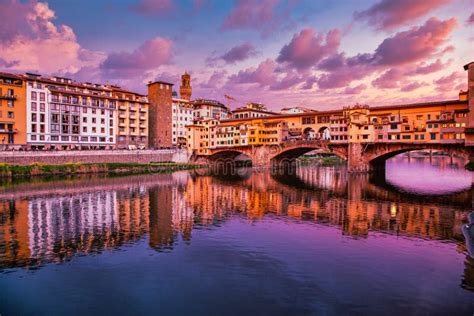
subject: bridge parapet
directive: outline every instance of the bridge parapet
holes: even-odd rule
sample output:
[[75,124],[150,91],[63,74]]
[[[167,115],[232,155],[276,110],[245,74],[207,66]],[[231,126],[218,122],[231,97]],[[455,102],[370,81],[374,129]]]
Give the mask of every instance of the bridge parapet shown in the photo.
[[295,159],[304,154],[317,149],[324,151],[322,152],[332,153],[343,159],[347,160],[348,166],[348,171],[352,173],[367,172],[384,168],[386,160],[400,153],[416,150],[435,150],[447,152],[451,155],[456,155],[462,157],[467,161],[474,157],[474,149],[458,143],[416,143],[412,142],[358,143],[334,143],[328,140],[320,140],[301,140],[284,142],[280,144],[231,147],[216,148],[211,150],[210,155],[206,157],[210,161],[232,161],[241,154],[245,154],[251,159],[254,166],[268,166],[276,164],[291,164]]

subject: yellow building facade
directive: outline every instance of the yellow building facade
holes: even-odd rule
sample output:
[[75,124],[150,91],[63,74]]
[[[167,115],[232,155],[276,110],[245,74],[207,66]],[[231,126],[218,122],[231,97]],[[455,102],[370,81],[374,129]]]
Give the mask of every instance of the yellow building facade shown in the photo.
[[[465,129],[468,123],[469,106],[464,93],[460,93],[458,100],[389,106],[371,107],[364,105],[357,105],[333,111],[322,111],[283,115],[279,114],[260,118],[236,119],[213,121],[212,128],[203,121],[188,126],[188,152],[200,155],[206,155],[211,154],[211,149],[247,146],[274,145],[297,140],[305,140],[322,139],[336,144],[353,143],[439,143],[443,144],[464,143],[465,137]],[[197,143],[196,139],[203,140]]]
[[0,73],[0,139],[2,147],[6,148],[18,145],[25,145],[27,141],[27,131],[26,124],[27,120],[26,95],[26,83],[20,76],[4,73]]

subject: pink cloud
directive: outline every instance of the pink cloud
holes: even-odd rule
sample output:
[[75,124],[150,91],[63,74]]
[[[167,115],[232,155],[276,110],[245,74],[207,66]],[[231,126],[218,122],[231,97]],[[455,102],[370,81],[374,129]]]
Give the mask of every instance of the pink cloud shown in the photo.
[[214,71],[213,73],[205,83],[201,83],[199,87],[206,89],[215,89],[220,86],[224,83],[227,75],[227,71],[223,70],[217,70],[219,71]]
[[256,83],[263,87],[264,86],[268,86],[272,84],[277,81],[277,76],[275,72],[277,65],[272,59],[267,59],[260,63],[257,68],[253,67],[241,70],[236,74],[229,77],[229,84],[235,84]]
[[301,89],[306,90],[311,90],[313,87],[316,82],[317,84],[317,80],[318,80],[316,76],[311,76],[307,77],[302,86]]
[[439,59],[435,60],[437,61],[427,64],[424,62],[418,65],[414,70],[407,72],[407,75],[416,75],[427,74],[439,71],[445,69],[452,62],[450,61],[446,62],[448,63],[444,63]]
[[361,12],[356,12],[354,15],[356,19],[367,20],[369,24],[373,25],[380,30],[390,30],[409,23],[425,15],[431,11],[440,7],[450,2],[450,0],[431,0],[427,1],[399,0],[395,1],[391,0],[382,0],[366,10]]
[[[256,30],[260,32],[265,36],[288,24],[289,20],[290,20],[286,11],[286,2],[279,3],[279,0],[236,0],[234,8],[231,11],[224,19],[220,29],[224,31],[243,29]],[[278,10],[279,5],[283,7]]]
[[461,80],[465,80],[465,74],[464,74],[460,72],[452,72],[451,74],[444,76],[441,77],[437,79],[433,82],[436,86],[438,91],[444,92],[447,91],[451,91],[457,86],[461,84]]
[[207,64],[211,65],[215,65],[216,62],[220,60],[224,61],[227,64],[234,64],[236,63],[258,55],[258,53],[255,48],[251,43],[247,42],[240,45],[233,47],[229,50],[221,55],[215,56],[215,53],[206,60]]
[[358,94],[360,93],[368,87],[364,84],[360,84],[354,87],[346,87],[344,91],[345,94]]
[[[384,40],[376,49],[374,53],[359,54],[351,57],[346,57],[344,53],[337,53],[323,59],[317,66],[318,69],[326,72],[318,77],[317,81],[320,88],[325,89],[340,88],[348,85],[354,80],[361,79],[377,71],[385,70],[387,66],[393,67],[392,71],[389,71],[375,80],[373,84],[381,88],[399,87],[398,85],[389,80],[389,76],[397,76],[398,79],[402,76],[402,72],[394,68],[400,67],[408,67],[417,62],[422,61],[441,54],[440,50],[441,46],[445,43],[456,24],[456,19],[451,19],[442,21],[435,18],[431,18],[423,25],[419,27],[414,27],[407,31],[399,32]],[[426,72],[435,68],[436,64],[421,70]]]
[[173,43],[168,39],[157,37],[147,41],[130,53],[126,52],[111,53],[101,65],[101,69],[107,72],[108,76],[115,78],[134,76],[138,76],[145,71],[156,68],[161,65],[171,63],[173,56]]
[[164,16],[170,12],[174,9],[174,5],[172,0],[141,0],[136,4],[131,7],[131,8],[138,13],[143,15],[156,16]]
[[373,81],[372,80],[372,85],[375,87],[382,89],[390,89],[399,87],[399,81],[404,80],[405,76],[402,72],[397,69],[392,68],[384,73]]
[[410,82],[404,85],[400,88],[400,91],[405,92],[410,92],[415,90],[419,88],[428,85],[424,82],[412,81],[414,82]]
[[349,85],[352,81],[361,79],[369,75],[373,72],[373,69],[364,65],[347,65],[348,61],[346,59],[345,64],[347,66],[343,66],[330,72],[320,75],[317,79],[318,86],[322,89],[329,89],[345,87]]
[[397,33],[392,37],[385,39],[377,48],[373,57],[376,64],[384,65],[397,65],[426,59],[437,53],[439,48],[446,40],[457,24],[456,19],[452,18],[448,20],[442,21],[436,18],[430,18],[425,24],[419,27],[414,27],[407,31]]
[[474,24],[474,13],[472,13],[469,17],[466,22],[467,22],[468,25],[470,25]]
[[336,29],[331,30],[325,35],[316,33],[314,29],[310,28],[306,28],[299,33],[294,35],[291,41],[281,49],[277,61],[281,63],[286,63],[290,66],[300,70],[309,68],[313,66],[325,57],[336,52],[340,43],[341,34],[340,30]]
[[301,76],[296,73],[292,71],[289,71],[279,80],[271,85],[270,88],[272,90],[283,90],[288,89],[302,82],[302,80]]
[[68,25],[58,25],[53,22],[56,17],[55,12],[50,9],[47,3],[32,1],[24,3],[15,0],[11,0],[3,4],[0,13],[0,58],[3,62],[0,67],[7,68],[14,66],[16,71],[35,71],[49,74],[53,73],[60,74],[78,72],[81,68],[96,65],[106,57],[104,53],[91,51],[83,48],[77,41],[74,31]]

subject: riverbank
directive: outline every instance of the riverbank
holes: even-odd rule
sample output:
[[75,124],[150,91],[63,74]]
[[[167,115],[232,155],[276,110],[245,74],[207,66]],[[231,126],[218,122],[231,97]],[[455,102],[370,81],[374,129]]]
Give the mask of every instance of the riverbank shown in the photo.
[[11,178],[37,176],[64,175],[79,174],[140,174],[163,173],[172,172],[180,170],[189,170],[202,168],[202,165],[187,163],[161,162],[152,163],[83,163],[47,164],[42,164],[36,163],[29,165],[21,165],[0,163],[0,178]]
[[342,165],[346,164],[346,161],[338,157],[332,156],[303,156],[297,159],[301,165],[307,166],[309,165],[322,166],[335,166]]

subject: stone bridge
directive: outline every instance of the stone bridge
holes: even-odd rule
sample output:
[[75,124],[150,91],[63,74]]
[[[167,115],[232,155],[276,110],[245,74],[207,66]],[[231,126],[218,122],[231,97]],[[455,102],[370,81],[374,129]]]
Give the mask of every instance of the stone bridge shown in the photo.
[[303,141],[286,142],[276,145],[256,145],[225,147],[210,149],[210,155],[198,157],[193,157],[194,161],[204,157],[208,162],[216,164],[225,164],[233,162],[236,158],[242,154],[248,156],[254,166],[279,166],[293,164],[298,157],[311,151],[318,149],[324,152],[331,153],[347,161],[349,172],[368,172],[376,170],[384,169],[386,160],[401,153],[417,150],[431,150],[442,151],[454,156],[462,157],[466,162],[470,161],[473,156],[474,151],[470,147],[466,147],[463,143],[452,143],[448,144],[442,143],[390,142],[382,143],[332,143],[328,140],[301,140]]

